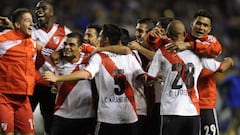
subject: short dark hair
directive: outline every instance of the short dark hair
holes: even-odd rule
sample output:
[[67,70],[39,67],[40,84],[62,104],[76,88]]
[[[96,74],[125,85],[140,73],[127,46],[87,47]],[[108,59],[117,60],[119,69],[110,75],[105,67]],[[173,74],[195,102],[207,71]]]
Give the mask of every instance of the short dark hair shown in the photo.
[[155,26],[158,22],[162,27],[162,28],[166,29],[169,23],[173,21],[174,19],[175,18],[166,17],[162,17],[156,20],[156,23]]
[[147,25],[147,32],[153,29],[155,26],[154,20],[150,18],[141,18],[137,20],[137,24],[138,23],[142,24],[143,23]]
[[92,28],[96,30],[97,34],[98,37],[100,32],[101,32],[102,28],[102,26],[97,24],[90,24],[87,26],[87,30],[88,28]]
[[208,10],[204,9],[200,9],[194,14],[193,18],[195,19],[200,16],[206,17],[210,19],[210,20],[212,24],[213,18],[213,16]]
[[51,0],[40,0],[36,3],[35,7],[38,3],[42,2],[45,3],[50,6],[51,6],[51,7],[54,12],[54,6],[52,5],[56,4]]
[[14,25],[15,22],[19,22],[23,14],[28,13],[32,14],[31,13],[31,11],[29,9],[25,8],[18,8],[14,10],[11,15],[11,20]]
[[114,45],[118,44],[120,40],[122,35],[121,30],[117,25],[113,24],[104,24],[103,27],[103,31],[102,33],[103,37],[108,37],[109,39],[109,41],[110,45]]
[[83,35],[81,33],[77,32],[73,32],[71,33],[70,33],[66,35],[68,39],[69,38],[77,38],[78,40],[78,45],[81,46],[83,42]]
[[130,39],[130,35],[128,30],[124,28],[121,28],[122,36],[121,37],[121,41],[123,45],[127,45]]

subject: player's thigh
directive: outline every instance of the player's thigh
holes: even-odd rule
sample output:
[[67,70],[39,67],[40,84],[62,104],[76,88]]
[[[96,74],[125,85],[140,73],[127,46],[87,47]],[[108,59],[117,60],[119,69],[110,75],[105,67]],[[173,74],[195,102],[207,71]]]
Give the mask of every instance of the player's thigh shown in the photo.
[[182,125],[178,122],[180,122],[178,119],[178,117],[174,116],[163,115],[162,117],[161,126],[161,135],[177,135],[181,132],[180,131]]
[[200,130],[200,120],[199,116],[185,116],[167,115],[163,115],[162,117],[161,130],[161,134],[164,135],[177,135],[181,134],[188,135],[198,135]]
[[124,124],[113,124],[98,122],[96,127],[95,134],[102,135],[114,135],[112,134],[117,135],[137,135],[137,127],[136,123]]
[[216,110],[214,109],[201,109],[200,113],[201,121],[201,134],[204,135],[219,135],[219,130],[217,117]]
[[41,112],[44,118],[45,115],[52,115],[54,113],[54,109],[56,97],[56,94],[51,92],[51,87],[41,86],[40,85],[38,89],[41,90],[41,96],[39,97],[40,107]]
[[1,111],[0,120],[0,133],[3,132],[14,132],[14,110],[11,105],[11,103],[6,96],[0,93],[0,113]]
[[34,133],[35,131],[34,125],[33,114],[30,102],[27,96],[26,99],[23,101],[19,102],[18,108],[15,112],[15,126],[18,132],[23,133]]

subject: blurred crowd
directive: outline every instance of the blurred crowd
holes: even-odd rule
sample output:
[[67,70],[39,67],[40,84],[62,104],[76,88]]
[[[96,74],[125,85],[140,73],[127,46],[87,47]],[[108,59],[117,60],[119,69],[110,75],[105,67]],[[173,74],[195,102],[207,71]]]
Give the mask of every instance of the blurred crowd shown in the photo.
[[[101,24],[106,23],[115,23],[128,29],[132,37],[134,33],[136,20],[141,17],[145,17],[158,18],[164,16],[170,17],[174,17],[183,21],[189,30],[189,24],[190,19],[195,11],[200,8],[205,8],[212,12],[214,16],[214,21],[213,26],[212,33],[217,36],[223,46],[224,50],[224,55],[230,55],[234,57],[237,64],[239,61],[238,44],[240,39],[238,38],[240,33],[240,10],[239,8],[240,4],[240,0],[233,0],[229,1],[225,0],[194,0],[196,1],[188,0],[147,0],[149,1],[141,0],[89,0],[85,1],[75,0],[52,0],[56,9],[55,12],[58,22],[65,24],[71,28],[79,30],[84,31],[87,25],[91,23]],[[17,1],[13,0],[2,0],[0,7],[0,12],[2,16],[8,16],[12,10],[18,7],[27,7],[33,10],[36,0],[21,0]]]
[[[54,3],[57,22],[64,24],[74,30],[85,31],[86,26],[92,23],[96,24],[113,23],[117,24],[129,30],[130,36],[134,37],[135,28],[137,19],[144,17],[148,17],[156,19],[160,17],[172,17],[182,20],[188,30],[190,30],[190,21],[194,13],[197,9],[202,8],[208,9],[214,16],[212,34],[216,36],[223,46],[223,52],[222,57],[231,56],[234,60],[236,67],[231,71],[224,74],[217,74],[217,78],[219,89],[222,89],[223,84],[227,82],[229,78],[231,79],[232,75],[239,75],[240,59],[239,47],[240,39],[240,0],[194,0],[196,1],[188,0],[51,0]],[[0,6],[0,16],[9,16],[13,10],[19,7],[26,7],[33,10],[37,0],[2,0]],[[228,97],[220,95],[226,94],[226,89],[225,92],[219,91],[221,101],[226,101]],[[224,121],[225,119],[220,117],[220,122],[223,122],[223,126],[220,124],[224,130]],[[228,104],[222,102],[219,108]],[[235,90],[240,91],[239,86],[236,86]],[[239,79],[236,84],[240,84]]]

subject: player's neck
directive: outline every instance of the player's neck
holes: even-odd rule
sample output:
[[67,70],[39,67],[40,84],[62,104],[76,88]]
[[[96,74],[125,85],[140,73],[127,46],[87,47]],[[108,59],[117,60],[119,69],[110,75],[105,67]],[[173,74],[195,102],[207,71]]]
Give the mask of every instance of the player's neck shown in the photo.
[[49,21],[43,24],[39,24],[40,28],[41,28],[47,31],[50,29],[55,22],[55,20],[54,19],[50,19]]
[[176,41],[184,41],[185,37],[184,35],[177,35],[177,37],[173,40]]
[[67,61],[71,63],[75,63],[79,60],[79,56],[71,56],[69,57],[64,57]]

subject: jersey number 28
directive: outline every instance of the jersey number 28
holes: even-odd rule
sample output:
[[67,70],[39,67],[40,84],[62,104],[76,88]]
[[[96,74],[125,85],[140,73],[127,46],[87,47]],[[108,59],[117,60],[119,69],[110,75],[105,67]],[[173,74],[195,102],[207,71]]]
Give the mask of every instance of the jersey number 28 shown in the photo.
[[177,75],[174,80],[172,85],[172,89],[178,89],[182,88],[182,84],[178,84],[179,79],[183,76],[183,78],[182,78],[185,84],[188,89],[194,86],[194,75],[193,77],[194,71],[194,65],[191,63],[187,63],[186,66],[181,65],[180,63],[175,63],[177,64],[173,64],[172,69],[172,71],[177,71]]

